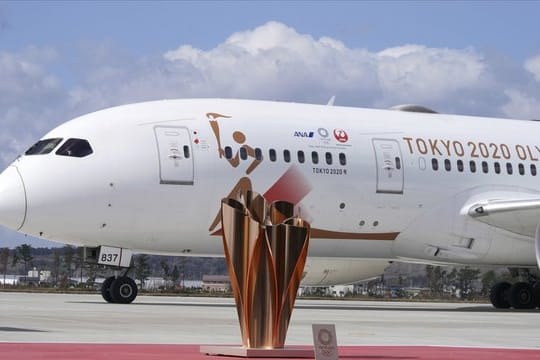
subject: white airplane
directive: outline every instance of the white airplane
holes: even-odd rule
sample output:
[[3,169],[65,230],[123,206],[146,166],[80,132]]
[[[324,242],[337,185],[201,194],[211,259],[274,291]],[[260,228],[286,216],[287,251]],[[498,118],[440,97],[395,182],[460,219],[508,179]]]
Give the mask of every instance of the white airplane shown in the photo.
[[[540,262],[540,237],[537,232],[540,215],[540,146],[538,122],[437,114],[419,106],[402,106],[392,110],[381,110],[247,100],[195,99],[154,101],[116,107],[81,116],[50,131],[0,174],[0,223],[13,230],[36,237],[85,247],[87,260],[129,270],[132,253],[223,256],[219,217],[221,199],[244,189],[262,193],[268,201],[285,200],[294,203],[300,215],[311,223],[311,240],[304,284],[319,285],[349,283],[380,274],[391,260],[440,264],[493,265],[524,268],[529,275],[526,282],[495,284],[490,297],[495,308],[532,308],[540,305],[533,271]],[[101,293],[108,302],[129,303],[138,295],[135,283],[125,274],[107,278]]]

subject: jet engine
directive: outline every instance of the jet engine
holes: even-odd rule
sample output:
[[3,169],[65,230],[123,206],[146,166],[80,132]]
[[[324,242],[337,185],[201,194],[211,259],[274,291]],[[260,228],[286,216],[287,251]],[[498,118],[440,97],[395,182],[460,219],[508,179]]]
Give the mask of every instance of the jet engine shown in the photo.
[[304,276],[302,280],[302,285],[309,286],[323,286],[349,284],[376,277],[382,274],[387,266],[389,266],[389,261],[382,259],[354,259],[332,258],[308,258],[304,270]]

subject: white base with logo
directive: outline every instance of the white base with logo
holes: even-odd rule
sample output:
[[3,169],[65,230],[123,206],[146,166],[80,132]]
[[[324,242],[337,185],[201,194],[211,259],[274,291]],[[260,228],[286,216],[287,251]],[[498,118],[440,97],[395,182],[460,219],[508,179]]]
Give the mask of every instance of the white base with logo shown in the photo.
[[313,335],[315,355],[315,360],[339,360],[338,353],[337,340],[335,328],[335,324],[313,324],[312,327],[313,331]]

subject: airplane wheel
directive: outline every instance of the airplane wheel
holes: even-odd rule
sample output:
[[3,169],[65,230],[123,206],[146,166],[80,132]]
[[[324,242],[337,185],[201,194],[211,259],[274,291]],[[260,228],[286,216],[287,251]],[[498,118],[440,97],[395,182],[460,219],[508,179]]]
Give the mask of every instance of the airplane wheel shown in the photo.
[[499,282],[494,285],[491,289],[490,294],[490,300],[493,306],[498,309],[503,309],[510,308],[511,305],[509,299],[509,291],[511,287],[511,284],[504,282]]
[[111,286],[115,279],[115,275],[110,277],[106,278],[102,285],[101,290],[101,294],[104,300],[108,302],[109,303],[114,303],[114,301],[112,297],[110,292]]
[[112,284],[110,293],[115,303],[128,304],[134,301],[138,293],[138,289],[136,284],[133,279],[126,276],[117,277]]
[[536,307],[540,308],[540,283],[537,282],[533,287],[533,292],[535,293],[536,301]]
[[516,309],[532,309],[537,307],[537,301],[535,292],[530,284],[523,282],[519,282],[512,285],[510,289],[510,295],[509,297],[511,305]]

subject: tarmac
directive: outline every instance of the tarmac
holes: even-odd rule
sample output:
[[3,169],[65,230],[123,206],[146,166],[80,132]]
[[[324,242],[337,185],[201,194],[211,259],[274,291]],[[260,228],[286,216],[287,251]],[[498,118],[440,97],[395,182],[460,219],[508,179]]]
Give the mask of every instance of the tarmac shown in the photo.
[[[208,344],[222,344],[239,345],[241,341],[236,311],[232,298],[214,298],[139,296],[134,303],[127,305],[105,303],[99,295],[24,293],[0,292],[0,359],[69,359],[100,359],[105,358],[124,359],[192,359],[209,357],[198,352],[198,346]],[[378,358],[400,358],[429,359],[451,358],[456,359],[509,358],[540,359],[540,310],[523,311],[495,310],[489,304],[396,302],[334,300],[300,300],[296,304],[288,330],[287,345],[312,347],[312,324],[335,324],[340,355],[352,359]]]

